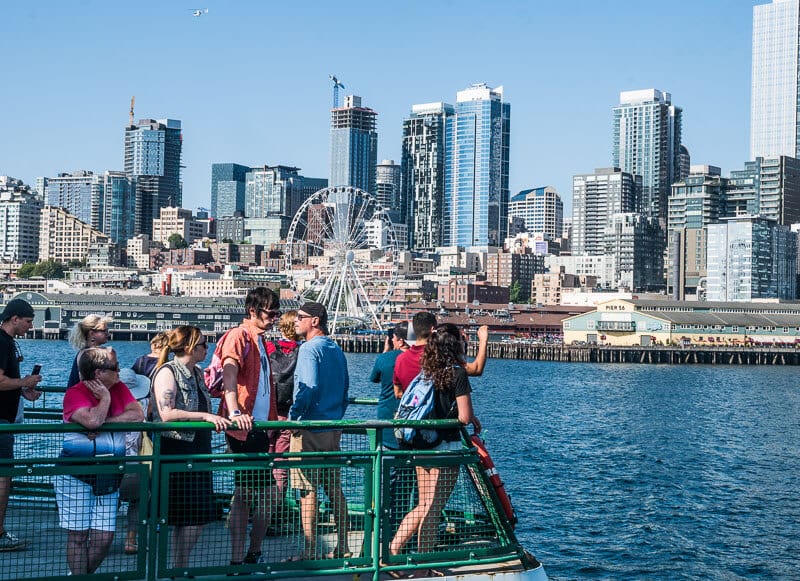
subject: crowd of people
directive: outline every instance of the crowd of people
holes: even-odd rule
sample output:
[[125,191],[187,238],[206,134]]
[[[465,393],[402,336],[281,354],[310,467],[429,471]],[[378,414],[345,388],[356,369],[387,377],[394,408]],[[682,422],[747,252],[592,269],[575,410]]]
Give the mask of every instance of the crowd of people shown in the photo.
[[[220,404],[215,413],[207,378],[199,366],[208,356],[208,339],[197,326],[181,325],[150,340],[150,352],[139,357],[130,369],[121,369],[114,348],[107,348],[109,317],[88,315],[70,332],[70,342],[77,351],[64,399],[63,420],[87,429],[65,434],[61,454],[66,457],[146,455],[153,449],[148,434],[103,431],[103,425],[116,422],[207,422],[224,435],[231,454],[340,451],[341,430],[326,428],[275,430],[255,429],[255,422],[274,420],[301,421],[342,419],[347,409],[350,379],[345,355],[328,333],[327,311],[321,303],[305,302],[295,311],[281,313],[277,294],[262,286],[247,293],[243,322],[220,337],[214,356],[221,373]],[[417,376],[429,378],[435,393],[432,419],[456,419],[480,433],[481,425],[473,411],[469,377],[483,373],[489,329],[478,330],[479,347],[475,361],[466,362],[466,335],[453,324],[438,324],[433,313],[422,312],[396,325],[386,338],[385,352],[377,358],[369,380],[381,384],[377,419],[392,419],[403,393]],[[336,527],[337,546],[325,558],[349,557],[347,506],[338,469],[298,467],[252,468],[252,460],[247,469],[236,469],[229,518],[231,565],[259,562],[266,532],[290,485],[298,493],[304,542],[303,551],[287,560],[317,559],[318,491],[324,490]],[[142,489],[138,474],[102,474],[60,475],[53,480],[61,527],[67,531],[67,563],[72,575],[93,573],[107,555],[116,530],[116,516],[120,500],[129,503],[124,553],[137,554],[137,513]],[[418,552],[432,551],[439,516],[455,486],[459,468],[419,466],[413,471],[400,467],[387,474],[393,499],[399,492],[399,482],[416,482],[416,505],[407,515],[399,512],[400,503],[392,503],[390,554],[399,555],[416,534]],[[211,471],[170,472],[165,499],[173,567],[187,567],[203,526],[216,519]],[[39,373],[20,378],[21,355],[15,339],[30,330],[35,312],[27,302],[15,298],[0,315],[0,424],[21,421],[22,399],[38,399]],[[212,453],[212,431],[194,429],[157,430],[162,456]],[[0,478],[0,551],[23,550],[28,544],[4,528],[11,478]],[[459,429],[439,430],[433,449],[450,450],[462,447]],[[13,458],[13,434],[0,434],[0,458]],[[387,428],[381,444],[389,451],[403,447]],[[281,338],[270,342],[264,335],[277,323]]]

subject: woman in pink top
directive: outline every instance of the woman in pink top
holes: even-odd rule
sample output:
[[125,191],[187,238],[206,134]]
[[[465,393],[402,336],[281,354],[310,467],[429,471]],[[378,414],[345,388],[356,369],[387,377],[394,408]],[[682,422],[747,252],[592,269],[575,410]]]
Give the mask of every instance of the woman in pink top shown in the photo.
[[[68,531],[67,542],[67,563],[73,575],[94,573],[106,556],[114,537],[119,490],[119,478],[110,474],[56,475],[54,485],[59,513],[60,526]],[[144,420],[142,409],[125,384],[119,381],[119,366],[116,354],[112,349],[87,348],[79,359],[79,371],[84,380],[70,387],[65,394],[63,404],[63,421],[76,423],[90,430],[96,430],[106,423],[119,422],[140,422]],[[67,432],[64,436],[62,457],[125,456],[125,432]]]

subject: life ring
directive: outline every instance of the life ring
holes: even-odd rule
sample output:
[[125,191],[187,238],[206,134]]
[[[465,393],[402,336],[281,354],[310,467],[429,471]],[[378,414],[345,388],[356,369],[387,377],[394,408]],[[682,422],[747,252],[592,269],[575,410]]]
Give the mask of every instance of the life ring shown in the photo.
[[471,437],[471,443],[477,450],[484,472],[494,488],[501,506],[513,530],[518,521],[517,516],[513,508],[509,497],[505,490],[505,487],[481,437],[474,433]]

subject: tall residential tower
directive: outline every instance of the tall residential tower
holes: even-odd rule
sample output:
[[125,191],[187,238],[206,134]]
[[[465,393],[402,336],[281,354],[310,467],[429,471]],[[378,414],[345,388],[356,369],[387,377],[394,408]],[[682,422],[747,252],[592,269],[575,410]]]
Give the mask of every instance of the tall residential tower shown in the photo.
[[648,218],[657,219],[662,230],[666,231],[667,217],[667,203],[672,183],[679,180],[681,163],[681,130],[682,110],[671,103],[671,94],[655,89],[620,92],[620,104],[613,108],[613,144],[612,165],[628,173],[642,176],[642,195],[638,211]]
[[410,116],[403,121],[403,135],[401,164],[402,180],[402,198],[406,205],[406,222],[408,226],[410,247],[417,250],[432,251],[443,244],[445,161],[445,125],[448,118],[454,114],[454,108],[447,103],[434,103],[413,105]]
[[445,129],[446,151],[445,168],[445,205],[444,244],[449,245],[478,246],[501,246],[506,237],[508,225],[507,217],[509,194],[510,103],[503,101],[503,87],[491,88],[482,82],[458,92],[454,115],[447,117]]
[[800,124],[798,120],[798,108],[800,104],[798,92],[798,54],[800,50],[800,3],[796,0],[774,0],[769,4],[753,6],[752,72],[751,87],[751,126],[750,159],[785,156],[800,157]]
[[371,193],[375,193],[378,137],[376,129],[377,113],[373,110],[361,106],[361,97],[349,95],[345,97],[344,107],[331,109],[330,186],[352,186]]
[[160,208],[171,206],[181,207],[182,200],[181,165],[182,143],[181,121],[169,119],[156,120],[152,119],[144,119],[135,124],[129,125],[125,130],[125,143],[124,170],[132,180],[136,210],[135,227],[136,233],[152,234],[152,219],[158,218]]

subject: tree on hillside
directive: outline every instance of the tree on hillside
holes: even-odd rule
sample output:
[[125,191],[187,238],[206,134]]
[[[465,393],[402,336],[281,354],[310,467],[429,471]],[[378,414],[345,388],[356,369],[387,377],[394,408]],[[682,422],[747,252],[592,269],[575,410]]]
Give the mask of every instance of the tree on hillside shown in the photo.
[[62,264],[54,260],[50,260],[37,263],[24,263],[17,272],[18,278],[27,279],[34,277],[42,277],[52,279],[64,279],[64,268]]
[[25,263],[17,270],[17,277],[21,279],[26,279],[31,278],[34,274],[34,269],[36,265],[35,263]]
[[510,292],[510,302],[515,303],[519,303],[521,299],[521,286],[519,280],[513,282],[509,288]]
[[174,233],[169,236],[168,240],[170,248],[177,249],[187,248],[189,245],[187,241],[183,238],[181,234],[177,233]]

